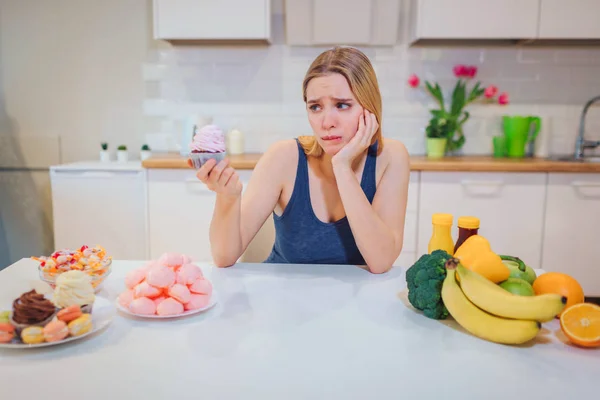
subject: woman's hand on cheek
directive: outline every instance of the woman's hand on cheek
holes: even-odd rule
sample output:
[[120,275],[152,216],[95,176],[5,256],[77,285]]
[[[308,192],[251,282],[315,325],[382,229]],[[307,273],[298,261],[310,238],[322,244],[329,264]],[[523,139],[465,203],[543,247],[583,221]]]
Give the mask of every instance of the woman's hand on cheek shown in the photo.
[[350,166],[354,159],[368,148],[375,133],[380,127],[374,114],[365,109],[359,117],[358,129],[355,135],[336,155],[332,157],[332,162],[334,165],[343,165]]

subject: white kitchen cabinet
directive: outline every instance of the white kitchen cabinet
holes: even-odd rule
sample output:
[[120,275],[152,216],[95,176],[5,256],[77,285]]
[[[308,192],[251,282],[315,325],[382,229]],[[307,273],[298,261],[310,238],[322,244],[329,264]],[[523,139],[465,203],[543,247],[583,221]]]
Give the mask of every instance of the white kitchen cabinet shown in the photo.
[[419,171],[411,171],[410,176],[405,222],[403,247],[401,253],[394,264],[394,265],[408,268],[415,262],[418,257],[417,250],[418,220],[419,200],[418,201],[419,191]]
[[544,216],[544,207],[546,187],[546,174],[542,173],[451,172],[434,172],[422,171],[420,183],[418,235],[418,254],[427,253],[427,247],[432,231],[431,217],[435,213],[450,213],[455,217],[452,233],[455,242],[458,237],[457,219],[461,216],[475,216],[481,219],[480,235],[489,240],[493,251],[499,254],[518,256],[534,268],[539,268],[541,263],[542,235]]
[[550,173],[548,181],[544,230],[542,265],[544,270],[563,272],[572,276],[580,282],[587,296],[600,296],[600,266],[597,261],[597,254],[600,242],[600,174]]
[[[202,262],[212,262],[209,237],[209,228],[213,213],[215,201],[215,194],[196,178],[194,170],[182,169],[149,169],[148,174],[148,205],[150,256],[153,260],[165,252],[175,252],[187,254],[195,261]],[[272,218],[269,218],[241,258],[241,261],[252,262],[262,262],[268,255],[272,247],[274,237],[272,225]],[[245,187],[251,174],[251,170],[237,170]]]
[[[430,39],[530,39],[537,37],[538,29],[539,0],[428,0],[412,0],[410,7],[410,36],[411,42]],[[567,8],[570,2],[565,2]]]
[[146,170],[142,168],[140,162],[119,163],[81,162],[50,167],[50,178],[51,182],[54,242],[55,249],[76,249],[84,245],[94,246],[101,245],[114,259],[125,260],[142,260],[148,257],[147,245]]
[[154,38],[168,40],[252,40],[271,41],[271,0],[154,0],[153,5]]
[[285,16],[286,44],[293,45],[393,45],[397,42],[401,0],[285,0]]
[[600,26],[599,22],[600,12],[600,1],[596,0],[541,0],[541,6],[539,24],[539,39],[596,39],[600,38]]

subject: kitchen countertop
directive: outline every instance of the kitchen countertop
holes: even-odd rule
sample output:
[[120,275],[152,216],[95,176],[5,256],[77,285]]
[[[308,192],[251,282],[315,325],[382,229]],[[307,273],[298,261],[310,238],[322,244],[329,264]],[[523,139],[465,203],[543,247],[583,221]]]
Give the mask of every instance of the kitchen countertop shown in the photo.
[[[520,346],[504,346],[479,339],[463,331],[453,320],[438,321],[429,319],[412,309],[407,303],[403,268],[397,267],[385,274],[375,275],[354,266],[342,265],[311,265],[239,264],[225,270],[198,263],[213,284],[219,300],[215,307],[200,314],[173,320],[132,318],[117,311],[111,324],[104,330],[77,341],[39,349],[0,349],[0,373],[3,393],[10,397],[25,393],[27,398],[79,399],[83,393],[86,399],[130,398],[134,394],[139,398],[266,399],[399,399],[431,399],[435,398],[504,400],[511,398],[543,399],[584,398],[597,391],[598,351],[577,348],[561,342],[557,320],[544,324],[544,330],[533,343]],[[0,272],[0,307],[5,307],[38,277],[34,260],[23,259]],[[113,302],[124,287],[124,275],[144,262],[114,260],[111,273],[99,295]],[[67,384],[60,384],[57,373],[69,376]]]
[[[600,163],[593,163],[554,161],[541,158],[516,159],[496,158],[489,156],[478,156],[446,157],[442,159],[429,159],[425,156],[411,156],[411,171],[457,171],[480,172],[559,172],[600,173]],[[142,166],[146,168],[178,169],[183,168],[188,168],[186,158],[177,154],[157,154],[142,162]],[[231,164],[235,169],[253,169],[262,155],[258,153],[249,153],[249,154],[229,156]]]

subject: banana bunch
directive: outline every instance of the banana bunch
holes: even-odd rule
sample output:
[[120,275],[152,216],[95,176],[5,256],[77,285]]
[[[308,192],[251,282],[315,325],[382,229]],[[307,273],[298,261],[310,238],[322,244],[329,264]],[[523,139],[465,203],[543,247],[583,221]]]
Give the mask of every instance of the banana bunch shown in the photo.
[[566,297],[555,294],[548,294],[533,296],[519,296],[509,292],[479,274],[464,267],[455,257],[446,262],[447,273],[443,283],[441,295],[444,304],[453,318],[464,328],[472,334],[480,338],[490,341],[503,344],[521,344],[535,338],[541,328],[541,323],[550,321],[563,310],[566,304]]

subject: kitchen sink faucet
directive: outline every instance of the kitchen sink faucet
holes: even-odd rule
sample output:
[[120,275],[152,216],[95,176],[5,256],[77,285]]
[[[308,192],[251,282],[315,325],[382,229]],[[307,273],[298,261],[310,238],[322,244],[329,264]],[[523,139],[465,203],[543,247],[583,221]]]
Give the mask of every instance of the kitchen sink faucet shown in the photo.
[[587,148],[592,149],[600,146],[600,141],[585,140],[584,136],[585,128],[585,120],[588,110],[595,102],[600,101],[600,96],[596,96],[588,101],[585,105],[581,113],[579,130],[575,145],[575,149],[574,160],[582,160],[584,157],[584,150]]

